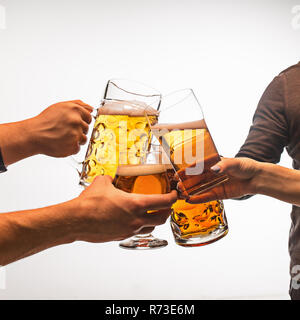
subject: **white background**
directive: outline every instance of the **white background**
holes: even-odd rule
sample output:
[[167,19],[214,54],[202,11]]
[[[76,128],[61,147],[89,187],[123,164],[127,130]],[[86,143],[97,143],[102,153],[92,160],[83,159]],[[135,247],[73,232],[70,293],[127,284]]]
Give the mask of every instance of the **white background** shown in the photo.
[[[51,0],[0,0],[0,4],[6,7],[6,29],[0,31],[0,121],[4,123],[31,117],[55,102],[78,98],[96,107],[99,103],[107,80],[114,77],[133,79],[148,83],[166,93],[181,88],[192,87],[201,103],[209,126],[220,154],[233,157],[246,138],[257,103],[266,86],[279,72],[300,60],[300,30],[292,27],[292,8],[300,2],[285,0],[244,1],[212,0],[197,1],[187,0],[138,0]],[[262,196],[257,196],[249,200],[241,202],[229,200],[224,202],[231,232],[223,239],[208,246],[188,249],[175,246],[168,223],[156,229],[155,234],[167,239],[170,245],[164,249],[148,252],[133,252],[120,249],[118,243],[94,244],[80,242],[53,248],[12,264],[6,267],[6,290],[0,290],[0,299],[240,299],[253,298],[288,299],[289,275],[288,236],[290,221],[290,205]],[[41,207],[71,199],[79,194],[78,177],[66,160],[37,156],[9,167],[9,171],[0,177],[1,199],[1,212]],[[292,161],[284,154],[281,164],[289,167]]]

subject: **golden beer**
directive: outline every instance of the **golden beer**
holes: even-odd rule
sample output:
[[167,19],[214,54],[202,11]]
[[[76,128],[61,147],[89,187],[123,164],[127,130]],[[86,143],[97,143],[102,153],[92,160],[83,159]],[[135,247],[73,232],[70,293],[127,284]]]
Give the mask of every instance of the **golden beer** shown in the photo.
[[[225,236],[228,232],[228,226],[225,213],[224,206],[222,201],[213,201],[201,204],[190,204],[183,200],[178,200],[172,207],[172,211],[170,223],[176,243],[182,246],[202,246],[213,242]],[[175,174],[171,165],[167,165],[167,173],[172,189],[176,187],[177,183],[177,179],[174,178]]]
[[[110,100],[105,100],[100,108],[99,108],[91,137],[85,159],[83,163],[83,169],[81,175],[81,184],[86,185],[90,184],[97,175],[109,175],[114,178],[117,168],[119,163],[124,164],[139,164],[141,160],[148,148],[149,143],[151,139],[151,133],[149,123],[154,124],[157,120],[157,111],[141,102],[132,101]],[[148,120],[145,115],[146,112]]]
[[182,183],[185,190],[189,196],[198,194],[215,186],[227,180],[227,175],[216,173],[210,169],[214,165],[221,160],[204,120],[186,123],[167,125],[162,124],[151,126],[153,132],[160,142],[168,156],[176,171],[178,176]]
[[171,190],[170,185],[165,166],[162,164],[143,164],[139,165],[123,165],[118,167],[116,175],[114,181],[114,185],[118,188],[124,191],[129,193],[146,194],[162,194],[169,193]]
[[[162,194],[169,193],[171,190],[165,166],[161,164],[144,164],[140,165],[123,165],[118,167],[114,182],[114,186],[126,192],[141,194]],[[120,247],[128,249],[147,249],[164,247],[169,243],[165,240],[156,238],[151,234],[136,235],[126,240],[122,241],[119,245]],[[149,210],[146,212],[150,214],[157,212],[157,210]]]
[[228,232],[228,228],[223,203],[222,201],[214,201],[202,204],[189,204],[183,200],[179,200],[172,206],[171,225],[175,239],[175,240],[179,245],[188,246],[199,246],[208,244],[217,240],[225,236]]

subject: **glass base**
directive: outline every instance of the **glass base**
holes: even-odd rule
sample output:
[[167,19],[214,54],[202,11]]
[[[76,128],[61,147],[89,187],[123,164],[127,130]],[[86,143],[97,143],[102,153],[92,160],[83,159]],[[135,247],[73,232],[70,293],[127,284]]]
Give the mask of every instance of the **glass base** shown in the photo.
[[176,237],[174,234],[176,244],[186,247],[195,247],[207,245],[217,241],[227,235],[229,230],[227,226],[224,227],[216,230],[210,234],[208,235],[203,236],[199,235],[191,236],[185,238],[181,237]]
[[168,241],[160,239],[154,237],[150,234],[148,235],[138,235],[130,238],[123,241],[119,244],[120,247],[126,249],[130,249],[143,250],[160,248],[164,247],[168,245]]

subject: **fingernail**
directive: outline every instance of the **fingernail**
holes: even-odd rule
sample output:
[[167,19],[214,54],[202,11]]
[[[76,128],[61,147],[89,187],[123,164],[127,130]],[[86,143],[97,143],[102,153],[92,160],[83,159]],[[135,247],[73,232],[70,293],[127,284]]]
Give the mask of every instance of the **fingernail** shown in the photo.
[[212,171],[213,171],[217,173],[220,172],[221,169],[220,166],[216,165],[210,168]]

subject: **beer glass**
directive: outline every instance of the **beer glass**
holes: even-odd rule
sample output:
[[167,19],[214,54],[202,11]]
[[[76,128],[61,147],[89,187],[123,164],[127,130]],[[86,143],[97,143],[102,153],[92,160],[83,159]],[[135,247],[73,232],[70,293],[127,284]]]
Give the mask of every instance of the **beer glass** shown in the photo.
[[[224,237],[228,232],[228,225],[224,208],[224,205],[222,201],[212,201],[207,203],[197,204],[188,204],[184,199],[179,199],[173,204],[170,223],[173,234],[176,244],[186,247],[193,247],[206,245],[214,242]],[[165,154],[164,163],[166,163],[168,179],[170,180],[171,189],[176,189],[178,181],[178,178],[172,166],[168,161]]]
[[[157,121],[159,107],[161,99],[161,94],[152,88],[134,81],[118,79],[108,81],[100,108],[96,110],[94,126],[80,174],[80,185],[86,187],[99,175],[110,175],[113,179],[119,163],[126,164],[139,164],[141,159],[147,150],[151,139],[151,132],[149,123],[154,125]],[[145,116],[147,113],[148,121]]]
[[179,245],[189,247],[207,245],[220,239],[228,233],[228,226],[225,213],[224,206],[222,201],[216,201],[200,204],[190,204],[182,200],[178,200],[172,207],[172,212],[170,222],[175,241]]
[[[171,192],[170,183],[167,174],[165,165],[162,162],[162,156],[161,149],[151,145],[150,151],[146,153],[140,164],[119,164],[113,184],[118,188],[128,193],[147,194],[163,194]],[[124,241],[119,244],[121,248],[132,249],[149,249],[165,247],[169,243],[165,240],[156,238],[151,234],[147,234],[143,235],[136,235]],[[155,211],[148,211],[147,214],[155,214]]]
[[199,194],[221,183],[225,182],[228,178],[225,174],[213,172],[210,168],[221,160],[203,116],[202,110],[192,89],[186,89],[177,91],[162,98],[158,124],[153,122],[145,113],[149,120],[149,124],[153,133],[160,142],[168,156],[176,172],[186,196],[190,196]]

